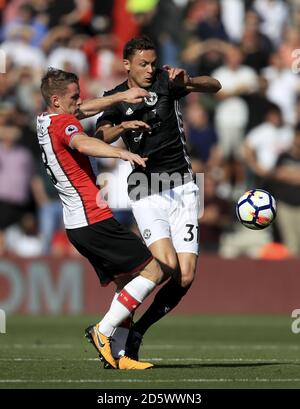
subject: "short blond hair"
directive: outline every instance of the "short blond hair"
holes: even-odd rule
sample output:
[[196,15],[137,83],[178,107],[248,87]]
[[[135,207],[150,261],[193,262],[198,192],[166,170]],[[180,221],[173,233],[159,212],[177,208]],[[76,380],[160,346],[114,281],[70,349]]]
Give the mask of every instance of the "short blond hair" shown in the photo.
[[50,67],[42,79],[41,84],[41,92],[43,97],[45,101],[48,106],[50,105],[50,100],[51,96],[56,94],[60,95],[63,94],[69,84],[74,83],[79,84],[79,79],[77,75],[73,73]]

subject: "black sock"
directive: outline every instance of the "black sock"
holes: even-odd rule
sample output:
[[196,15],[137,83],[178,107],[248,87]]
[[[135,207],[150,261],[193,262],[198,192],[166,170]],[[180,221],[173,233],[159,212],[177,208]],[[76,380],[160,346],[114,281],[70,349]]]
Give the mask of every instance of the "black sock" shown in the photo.
[[132,329],[143,335],[149,327],[159,320],[175,307],[176,307],[182,298],[187,292],[190,286],[185,287],[181,287],[175,280],[171,278],[157,293],[152,303],[146,311],[138,321],[133,325]]

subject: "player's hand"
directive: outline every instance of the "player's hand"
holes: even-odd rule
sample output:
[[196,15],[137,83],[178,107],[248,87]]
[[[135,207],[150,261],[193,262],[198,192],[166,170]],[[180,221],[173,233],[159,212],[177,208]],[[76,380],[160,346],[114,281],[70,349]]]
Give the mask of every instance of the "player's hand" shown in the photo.
[[148,92],[144,89],[136,87],[133,87],[128,90],[123,92],[122,94],[122,98],[124,102],[129,103],[138,103],[142,102],[144,97],[148,97],[150,96]]
[[125,161],[129,161],[131,164],[132,165],[136,164],[141,166],[145,168],[146,167],[146,163],[145,162],[149,159],[147,158],[143,158],[138,155],[122,149],[121,151],[120,149],[120,158]]
[[175,68],[168,65],[164,65],[163,68],[168,72],[169,78],[172,81],[177,85],[183,87],[188,84],[189,76],[185,70],[181,68]]
[[121,123],[121,127],[125,130],[134,130],[147,131],[151,130],[151,127],[146,123],[142,121],[136,120],[132,120],[134,121],[125,121]]

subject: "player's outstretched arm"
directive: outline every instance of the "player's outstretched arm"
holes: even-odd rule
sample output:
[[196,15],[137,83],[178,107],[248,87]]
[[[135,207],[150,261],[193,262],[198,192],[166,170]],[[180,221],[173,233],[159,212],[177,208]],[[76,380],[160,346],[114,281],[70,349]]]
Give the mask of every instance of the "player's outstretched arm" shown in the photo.
[[149,97],[149,93],[145,90],[137,87],[133,87],[128,90],[111,95],[95,99],[83,101],[82,105],[81,105],[79,114],[77,116],[78,119],[82,119],[93,116],[106,109],[116,104],[121,102],[132,103],[141,103],[144,97]]
[[190,77],[184,69],[179,68],[175,68],[165,65],[164,69],[168,72],[169,78],[175,84],[184,88],[191,92],[198,92],[215,93],[219,91],[222,87],[219,81],[213,77],[207,76]]
[[120,148],[114,147],[96,138],[90,137],[83,133],[77,133],[72,139],[70,145],[72,148],[78,150],[79,152],[88,156],[99,157],[114,158],[118,158],[123,160],[128,161],[133,165],[136,164],[141,166],[146,167],[146,162],[147,158],[142,158],[138,155],[130,152],[126,150]]
[[114,126],[106,121],[103,125],[100,125],[96,131],[95,136],[100,139],[109,144],[115,141],[121,136],[124,131],[129,130],[141,131],[141,132],[145,131],[149,131],[151,129],[149,125],[142,121],[135,120],[131,121],[125,121],[118,125]]
[[197,92],[214,93],[218,92],[222,87],[219,81],[216,79],[212,77],[206,76],[201,76],[197,77],[189,77],[186,83],[186,89],[192,92]]

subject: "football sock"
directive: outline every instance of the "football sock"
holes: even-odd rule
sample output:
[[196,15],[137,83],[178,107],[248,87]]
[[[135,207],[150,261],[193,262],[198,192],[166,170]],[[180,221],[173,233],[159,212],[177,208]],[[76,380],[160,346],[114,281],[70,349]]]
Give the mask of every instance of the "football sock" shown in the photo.
[[[120,357],[125,355],[125,348],[126,342],[131,324],[132,326],[133,313],[131,313],[129,317],[124,320],[114,331],[111,337],[111,348],[112,354],[115,359],[119,359]],[[116,300],[119,295],[119,291],[116,291],[113,298],[113,301]]]
[[131,313],[135,310],[151,291],[155,288],[156,284],[152,281],[142,276],[138,276],[130,281],[119,293],[117,297],[113,301],[111,305],[109,310],[104,317],[100,322],[98,328],[100,332],[109,337],[113,334],[114,329],[122,323],[125,319],[129,317]]
[[184,287],[180,286],[175,280],[171,278],[157,293],[151,305],[137,322],[133,325],[132,330],[136,331],[142,335],[146,332],[149,327],[159,320],[174,308],[175,308],[182,298],[187,292],[191,285]]

